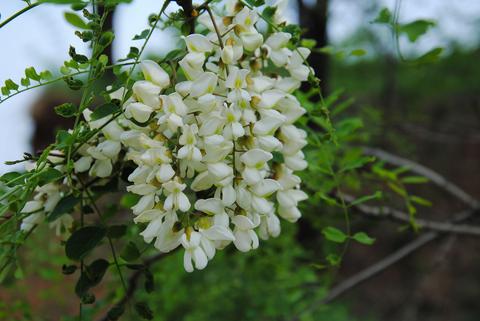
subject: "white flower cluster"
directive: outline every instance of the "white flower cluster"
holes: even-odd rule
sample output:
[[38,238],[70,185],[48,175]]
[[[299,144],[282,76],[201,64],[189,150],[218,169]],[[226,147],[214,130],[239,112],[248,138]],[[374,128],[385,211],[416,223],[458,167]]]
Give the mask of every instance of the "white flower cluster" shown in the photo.
[[[90,176],[109,177],[123,147],[125,151],[124,161],[131,161],[137,166],[127,179],[132,183],[126,190],[140,196],[138,203],[132,207],[135,223],[144,223],[146,227],[141,234],[146,242],[153,242],[158,251],[169,252],[181,245],[185,248],[184,267],[188,272],[205,267],[214,256],[217,249],[222,249],[232,242],[238,250],[245,252],[259,247],[259,237],[265,239],[278,236],[280,232],[279,216],[293,223],[301,216],[297,204],[308,197],[300,188],[300,178],[293,173],[307,167],[302,148],[307,144],[306,132],[296,127],[293,123],[306,112],[292,93],[314,71],[304,63],[310,52],[307,48],[292,48],[289,44],[291,34],[283,32],[273,32],[265,38],[257,29],[258,12],[235,2],[228,2],[224,16],[210,16],[206,11],[197,18],[207,31],[203,34],[192,34],[184,38],[188,52],[179,62],[180,69],[171,76],[155,62],[146,60],[140,64],[145,79],[134,83],[131,96],[123,105],[123,115],[105,126],[107,118],[89,122],[89,110],[84,115],[92,128],[102,128],[102,136],[96,145],[81,147],[80,152],[82,157],[75,162],[75,173],[88,172]],[[113,98],[123,97],[122,89],[113,94]]]

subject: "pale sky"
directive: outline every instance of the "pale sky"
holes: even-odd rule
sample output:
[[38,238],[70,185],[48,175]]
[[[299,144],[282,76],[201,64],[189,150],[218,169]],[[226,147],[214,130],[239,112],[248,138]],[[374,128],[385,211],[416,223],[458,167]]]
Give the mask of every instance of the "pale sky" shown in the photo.
[[[39,71],[45,69],[56,70],[68,57],[68,49],[71,44],[75,46],[79,52],[86,50],[85,45],[73,34],[74,29],[63,20],[63,13],[69,9],[67,6],[41,5],[6,26],[0,30],[0,83],[9,78],[17,81],[21,78],[26,67],[33,66]],[[402,47],[407,52],[411,50],[423,51],[436,46],[445,46],[453,39],[463,44],[478,43],[479,35],[480,0],[403,0],[402,5],[400,22],[407,22],[421,17],[438,21],[438,26],[413,46],[402,40]],[[29,108],[42,89],[36,89],[17,96],[0,105],[0,173],[10,169],[3,162],[20,158],[24,151],[29,152],[32,124],[29,115]],[[114,23],[116,38],[114,49],[115,58],[122,57],[127,53],[132,43],[130,39],[136,34],[147,27],[147,16],[159,10],[162,2],[157,0],[136,0],[131,4],[122,4],[117,11]],[[345,40],[361,26],[369,25],[372,18],[364,16],[359,9],[359,0],[331,0],[329,26],[329,35],[332,42],[338,44]],[[176,46],[171,35],[157,33],[150,43],[146,54],[153,52],[161,54]],[[2,20],[23,7],[24,2],[17,0],[1,0],[0,11]],[[393,10],[395,0],[378,0],[380,7],[386,6]],[[380,33],[385,32],[381,26],[370,26]],[[294,10],[290,10],[289,16],[295,20]]]

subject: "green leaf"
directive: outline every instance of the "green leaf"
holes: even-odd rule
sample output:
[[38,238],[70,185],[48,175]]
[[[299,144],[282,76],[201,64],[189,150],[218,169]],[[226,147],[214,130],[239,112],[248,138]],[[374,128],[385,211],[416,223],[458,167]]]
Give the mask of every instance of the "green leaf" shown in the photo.
[[107,31],[102,34],[99,40],[99,44],[105,47],[111,44],[114,38],[114,36],[113,32],[109,31]]
[[344,164],[343,165],[339,172],[341,173],[343,172],[347,172],[355,169],[360,168],[367,164],[372,162],[375,161],[375,157],[371,156],[360,156],[348,161]]
[[46,217],[48,222],[52,222],[54,221],[61,216],[65,214],[72,213],[74,208],[80,201],[80,199],[70,194],[61,199],[50,214]]
[[417,204],[428,207],[432,206],[432,202],[428,200],[418,196],[412,195],[414,196],[410,196],[410,201],[411,201]]
[[406,34],[408,38],[411,42],[415,42],[418,38],[427,32],[429,28],[435,26],[435,22],[428,20],[424,20],[420,19],[422,20],[417,20],[407,24],[400,25],[397,27],[398,31],[398,32]]
[[25,69],[25,73],[26,77],[35,81],[40,81],[41,77],[40,76],[36,71],[34,67],[29,67]]
[[43,171],[39,174],[39,181],[38,185],[41,186],[58,180],[64,176],[65,175],[61,172],[53,168],[49,167]]
[[383,8],[379,13],[377,17],[373,20],[373,23],[377,23],[390,24],[392,23],[392,15],[389,9],[387,8]]
[[26,87],[30,86],[30,79],[26,77],[27,78],[21,78],[21,81],[20,82],[22,86]]
[[60,130],[57,132],[56,139],[56,147],[60,149],[64,149],[73,144],[74,140],[74,136],[66,131],[67,130]]
[[415,64],[425,64],[432,63],[436,62],[439,58],[441,53],[443,52],[443,48],[438,47],[431,50],[426,53],[415,60],[414,61]]
[[341,262],[341,257],[339,255],[332,253],[331,253],[327,255],[326,259],[330,265],[335,266],[339,266]]
[[62,273],[66,275],[68,275],[72,274],[77,270],[77,266],[75,265],[65,265],[65,263],[62,267]]
[[303,38],[301,41],[301,46],[304,47],[311,49],[315,48],[316,44],[317,46],[317,41],[315,39],[311,39]]
[[82,29],[89,29],[87,24],[81,17],[74,13],[70,12],[65,12],[64,15],[65,18],[68,23],[69,23],[73,26]]
[[100,243],[106,234],[106,229],[102,227],[98,226],[86,226],[74,232],[66,242],[65,251],[67,257],[73,260],[80,260],[83,258]]
[[14,81],[10,79],[7,79],[5,82],[5,87],[10,90],[16,90],[14,91],[18,90],[19,86]]
[[395,183],[389,182],[388,185],[392,191],[393,191],[397,194],[404,198],[408,197],[407,196],[407,193],[405,189],[404,188],[400,186]]
[[114,321],[119,320],[119,319],[123,314],[125,310],[125,307],[122,305],[116,305],[109,310],[107,314],[108,318],[109,321]]
[[54,109],[56,114],[65,118],[67,118],[75,116],[77,112],[77,106],[72,103],[65,103],[54,107]]
[[150,31],[150,29],[146,29],[144,30],[139,34],[135,35],[133,38],[133,40],[137,40],[146,39],[146,38],[148,35]]
[[124,248],[120,256],[121,256],[121,258],[128,262],[133,261],[139,258],[141,254],[134,242],[129,241],[127,244]]
[[48,80],[52,78],[53,77],[51,72],[49,70],[45,70],[41,72],[40,73],[40,78],[43,80]]
[[351,57],[352,56],[358,56],[356,57],[364,56],[366,53],[367,52],[363,49],[355,49],[350,52]]
[[152,311],[146,302],[136,302],[134,306],[135,308],[135,310],[139,315],[141,317],[144,319],[148,320],[152,320],[154,316]]
[[63,4],[75,4],[82,3],[82,0],[40,0],[37,2],[46,3]]
[[91,120],[97,120],[118,112],[120,110],[119,106],[112,103],[105,103],[94,110],[91,115]]
[[126,234],[127,230],[127,226],[125,225],[111,225],[113,226],[109,226],[107,230],[107,235],[108,237],[116,239],[116,238],[120,238]]
[[3,86],[2,85],[1,90],[2,95],[7,96],[10,94],[10,91],[7,87]]
[[337,243],[343,243],[347,239],[347,235],[345,233],[338,229],[330,226],[325,228],[322,231],[322,233],[327,240]]
[[245,0],[248,4],[254,7],[258,7],[261,6],[265,4],[265,0]]
[[401,177],[401,181],[406,184],[421,184],[429,182],[429,179],[425,177],[421,176],[407,176],[402,178]]
[[120,205],[125,208],[129,209],[135,205],[139,201],[140,197],[139,195],[126,192],[122,197],[120,201]]
[[169,61],[176,60],[184,56],[185,54],[185,50],[183,49],[176,49],[171,51],[161,60],[167,62]]
[[372,245],[375,241],[375,239],[369,236],[364,232],[356,232],[352,237],[352,239],[362,244],[368,245]]
[[151,271],[147,269],[144,271],[145,277],[145,281],[144,286],[145,290],[147,293],[151,293],[153,292],[155,288],[154,281],[154,277]]
[[382,192],[380,191],[376,191],[374,194],[363,196],[359,198],[356,199],[349,204],[349,207],[355,206],[371,200],[377,199],[381,199],[382,197]]
[[99,284],[103,278],[109,266],[109,262],[104,259],[97,259],[88,266],[86,266],[84,271],[78,281],[75,288],[75,293],[81,298],[86,294],[88,290],[95,286]]

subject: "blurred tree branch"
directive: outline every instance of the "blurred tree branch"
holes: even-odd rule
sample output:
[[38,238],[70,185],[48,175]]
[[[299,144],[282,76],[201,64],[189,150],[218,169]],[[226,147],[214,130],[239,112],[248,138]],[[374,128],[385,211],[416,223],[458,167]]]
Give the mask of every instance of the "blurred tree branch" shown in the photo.
[[[415,223],[417,227],[444,233],[449,233],[467,235],[476,236],[480,236],[480,227],[474,226],[454,224],[453,222],[441,222],[418,218],[415,218]],[[410,215],[399,210],[385,206],[372,206],[364,204],[358,204],[352,206],[362,213],[371,217],[384,218],[390,218],[394,220],[408,224],[410,224],[411,219]],[[356,198],[350,195],[342,194],[344,199],[348,203],[353,202]],[[480,206],[474,209],[479,210]]]
[[480,207],[480,202],[466,192],[458,186],[433,170],[413,161],[390,153],[380,149],[368,147],[363,147],[364,153],[378,158],[396,166],[403,166],[409,168],[411,171],[427,178],[433,183],[446,191],[473,209]]
[[[311,311],[319,306],[330,303],[335,299],[356,287],[360,284],[377,275],[422,247],[443,235],[441,232],[429,232],[420,236],[384,258],[354,275],[346,279],[335,286],[330,290],[326,296],[319,300],[315,301],[301,312],[306,312]],[[453,223],[464,221],[479,213],[480,212],[480,208],[475,209],[470,209],[456,213],[451,221]],[[289,320],[291,321],[296,321],[300,320],[300,314],[299,314]]]

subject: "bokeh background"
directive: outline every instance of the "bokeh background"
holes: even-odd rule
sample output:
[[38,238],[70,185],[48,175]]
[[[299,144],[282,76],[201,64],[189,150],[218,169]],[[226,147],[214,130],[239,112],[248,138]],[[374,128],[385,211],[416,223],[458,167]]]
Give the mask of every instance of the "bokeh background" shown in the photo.
[[[290,21],[300,23],[309,38],[315,38],[318,47],[329,48],[313,55],[311,62],[317,71],[325,96],[335,94],[339,100],[351,102],[350,114],[361,118],[368,145],[411,159],[438,172],[476,198],[480,196],[480,0],[406,0],[402,1],[386,0],[359,1],[351,0],[299,0],[291,2],[287,13]],[[340,269],[326,272],[315,265],[326,247],[319,232],[286,225],[283,237],[267,243],[254,253],[245,255],[220,254],[205,271],[186,275],[181,268],[181,256],[175,255],[162,261],[155,269],[157,288],[154,295],[138,294],[158,311],[154,320],[291,320],[296,312],[323,295],[330,284],[346,278],[387,255],[415,236],[413,232],[402,232],[395,223],[366,220],[353,221],[379,240],[373,247],[354,245],[350,248]],[[480,316],[478,301],[480,295],[479,256],[480,243],[474,238],[453,236],[438,240],[326,306],[322,305],[302,315],[302,320],[436,320],[478,320]],[[64,263],[59,246],[49,242],[45,232],[38,233],[28,245],[24,260],[29,263],[16,281],[0,289],[0,320],[60,320],[60,315],[76,313],[75,298],[67,295],[75,282],[51,267]],[[63,13],[69,8],[53,5],[41,5],[0,30],[0,79],[20,79],[26,67],[55,70],[68,58],[68,47],[73,44],[79,52],[89,50],[73,33],[74,29],[63,20]],[[2,163],[47,144],[55,127],[65,125],[52,117],[51,107],[73,96],[62,87],[47,90],[37,89],[18,96],[0,105],[0,174],[11,169]],[[400,50],[407,59],[413,59],[435,47],[444,48],[439,61],[418,67],[400,61],[389,28],[372,22],[384,6],[392,11],[399,5],[399,22],[404,23],[422,18],[435,21],[436,25],[413,44],[403,35],[400,39]],[[130,4],[122,4],[116,9],[112,23],[116,36],[111,56],[116,60],[128,53],[132,37],[147,26],[147,16],[162,6],[158,0],[138,0]],[[417,189],[435,204],[420,214],[435,219],[448,218],[450,214],[461,209],[463,205],[430,185]],[[146,52],[146,56],[160,56],[177,46],[174,36],[169,30],[156,33]],[[24,6],[20,0],[4,0],[0,5],[1,17],[7,17]],[[317,218],[329,211],[320,203],[315,214]],[[357,49],[366,51],[361,55],[348,54]],[[35,250],[40,247],[49,249],[45,255]],[[311,214],[302,225],[313,224]]]

